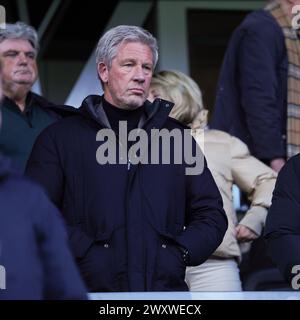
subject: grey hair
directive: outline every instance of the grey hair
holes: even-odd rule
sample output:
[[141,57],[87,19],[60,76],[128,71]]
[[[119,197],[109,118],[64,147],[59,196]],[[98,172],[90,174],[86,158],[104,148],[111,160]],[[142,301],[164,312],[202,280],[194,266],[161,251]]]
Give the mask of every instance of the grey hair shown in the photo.
[[109,68],[111,67],[112,61],[116,56],[118,47],[123,43],[134,42],[142,43],[146,45],[151,49],[153,58],[153,69],[154,69],[158,60],[158,48],[157,41],[151,33],[144,29],[137,26],[121,25],[111,29],[104,34],[100,39],[97,46],[96,53],[96,63],[103,63]]
[[37,53],[39,49],[38,38],[38,36],[36,31],[33,27],[26,24],[22,22],[17,22],[14,24],[6,24],[6,28],[0,30],[0,43],[7,39],[17,39],[28,40]]

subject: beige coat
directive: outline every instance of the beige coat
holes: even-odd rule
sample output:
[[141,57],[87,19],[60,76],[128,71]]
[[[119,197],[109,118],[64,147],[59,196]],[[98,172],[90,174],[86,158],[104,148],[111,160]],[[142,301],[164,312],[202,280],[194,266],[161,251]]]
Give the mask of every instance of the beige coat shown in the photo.
[[252,205],[240,223],[251,229],[260,235],[266,219],[267,209],[271,203],[272,193],[275,185],[277,174],[270,168],[254,157],[250,155],[248,148],[242,141],[224,132],[216,130],[208,130],[203,132],[198,131],[193,133],[196,140],[204,150],[208,165],[210,169],[222,196],[224,206],[228,219],[228,229],[221,244],[214,254],[221,257],[235,257],[240,258],[241,252],[235,234],[235,227],[237,224],[237,217],[233,205],[232,187],[234,183],[243,191],[247,193]]

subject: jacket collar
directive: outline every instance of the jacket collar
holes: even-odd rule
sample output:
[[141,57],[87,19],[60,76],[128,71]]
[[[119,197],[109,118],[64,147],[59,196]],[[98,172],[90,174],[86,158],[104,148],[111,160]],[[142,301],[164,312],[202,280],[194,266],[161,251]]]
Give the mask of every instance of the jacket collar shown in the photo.
[[[144,106],[145,111],[139,122],[138,126],[139,128],[151,126],[160,129],[163,125],[167,119],[170,112],[174,104],[168,101],[161,99],[157,99],[152,103],[147,100],[145,101]],[[102,127],[110,128],[110,124],[103,108],[102,103],[103,96],[93,95],[88,95],[83,101],[79,111],[84,117],[92,120]]]
[[[71,116],[78,113],[78,109],[75,108],[70,106],[64,105],[57,105],[50,102],[48,100],[41,96],[32,92],[28,92],[26,99],[26,106],[25,108],[26,112],[30,112],[31,113],[33,108],[37,105],[45,111],[57,118],[61,118],[69,116]],[[20,112],[19,108],[15,103],[14,101],[9,98],[5,96],[0,105],[10,109],[14,111],[15,112]]]

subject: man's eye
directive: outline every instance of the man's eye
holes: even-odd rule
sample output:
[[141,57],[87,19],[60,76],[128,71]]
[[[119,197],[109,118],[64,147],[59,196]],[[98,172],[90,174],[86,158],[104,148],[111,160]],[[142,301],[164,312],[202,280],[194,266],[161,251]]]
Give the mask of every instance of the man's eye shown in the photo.
[[35,54],[33,53],[28,53],[26,56],[31,59],[35,59]]
[[12,57],[18,56],[17,55],[17,53],[15,52],[9,52],[5,54],[5,56]]

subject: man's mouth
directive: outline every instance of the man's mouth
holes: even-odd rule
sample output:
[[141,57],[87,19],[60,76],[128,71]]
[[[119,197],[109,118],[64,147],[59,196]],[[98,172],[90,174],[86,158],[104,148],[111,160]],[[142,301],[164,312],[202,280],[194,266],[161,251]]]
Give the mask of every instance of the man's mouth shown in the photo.
[[144,94],[144,90],[140,88],[133,88],[129,89],[129,90],[134,93],[139,95],[143,95]]
[[18,70],[14,73],[19,74],[30,74],[32,73],[28,70]]

